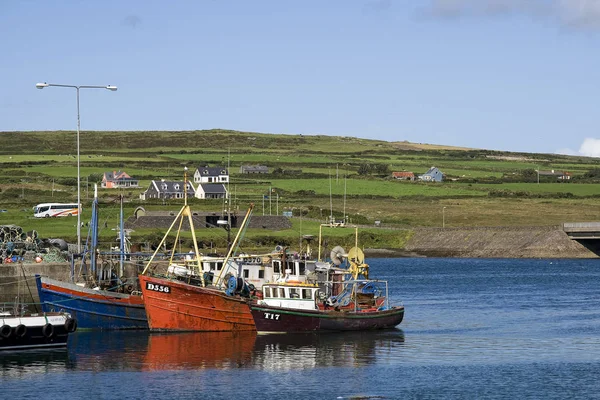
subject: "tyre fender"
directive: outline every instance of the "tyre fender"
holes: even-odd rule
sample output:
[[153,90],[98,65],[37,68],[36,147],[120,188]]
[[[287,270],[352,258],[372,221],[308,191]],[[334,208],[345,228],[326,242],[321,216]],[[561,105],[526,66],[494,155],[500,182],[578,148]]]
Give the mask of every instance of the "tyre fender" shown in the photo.
[[6,339],[10,337],[12,333],[12,328],[8,325],[4,324],[6,325],[1,326],[0,329],[0,337]]
[[70,317],[66,319],[64,326],[66,331],[69,333],[75,332],[77,328],[77,320],[73,318]]
[[25,325],[21,324],[19,324],[15,329],[15,334],[17,338],[22,338],[26,336],[27,332],[27,328]]
[[44,337],[48,338],[52,338],[54,335],[54,327],[52,324],[48,323],[46,323],[42,328],[42,333]]

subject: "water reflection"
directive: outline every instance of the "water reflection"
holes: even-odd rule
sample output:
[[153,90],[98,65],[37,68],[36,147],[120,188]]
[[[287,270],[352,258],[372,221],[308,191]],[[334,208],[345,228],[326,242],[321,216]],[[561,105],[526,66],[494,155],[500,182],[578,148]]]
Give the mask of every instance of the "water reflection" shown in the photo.
[[374,332],[356,332],[313,334],[258,335],[256,342],[253,360],[253,365],[266,370],[289,370],[320,367],[331,367],[360,366],[377,363],[388,359],[390,352],[396,352],[404,342],[404,334],[402,330],[394,330]]
[[19,378],[27,375],[36,374],[42,374],[52,372],[59,372],[67,370],[70,365],[67,349],[60,349],[5,351],[0,354],[0,378],[4,379],[13,378]]
[[396,329],[388,331],[315,334],[258,335],[253,332],[167,333],[151,333],[146,331],[100,332],[78,332],[71,337],[68,351],[37,354],[29,358],[16,353],[13,358],[2,358],[3,369],[28,369],[32,365],[42,368],[61,368],[82,371],[141,371],[254,368],[264,370],[289,370],[318,367],[359,366],[385,362],[398,357],[398,348],[404,344],[404,332]]
[[154,334],[150,335],[144,361],[144,370],[156,370],[203,369],[207,368],[226,369],[237,368],[249,363],[252,357],[252,352],[256,336],[255,332],[208,332],[204,333],[186,333]]

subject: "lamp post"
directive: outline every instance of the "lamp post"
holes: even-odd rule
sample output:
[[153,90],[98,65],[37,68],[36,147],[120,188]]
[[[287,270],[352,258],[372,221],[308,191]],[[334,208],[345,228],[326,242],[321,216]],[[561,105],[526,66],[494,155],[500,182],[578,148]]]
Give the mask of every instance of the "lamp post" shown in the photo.
[[443,228],[445,228],[445,211],[446,207],[445,206],[442,208],[443,220]]
[[80,117],[79,94],[79,89],[106,89],[112,91],[116,91],[118,86],[108,85],[104,86],[82,85],[51,84],[45,82],[43,83],[37,83],[35,88],[41,89],[48,87],[63,87],[76,89],[77,103],[77,176],[77,202],[78,206],[77,221],[77,245],[78,253],[81,253],[81,199],[80,176]]

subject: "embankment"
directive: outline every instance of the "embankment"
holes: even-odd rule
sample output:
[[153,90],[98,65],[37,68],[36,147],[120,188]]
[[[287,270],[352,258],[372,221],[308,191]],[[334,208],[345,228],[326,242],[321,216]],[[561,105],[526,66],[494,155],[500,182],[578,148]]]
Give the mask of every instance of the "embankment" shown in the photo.
[[366,249],[366,255],[383,257],[406,256],[483,258],[595,258],[599,256],[576,241],[570,239],[559,227],[551,226],[543,227],[497,227],[449,228],[417,228],[413,230],[413,234],[403,249],[388,249],[382,250]]

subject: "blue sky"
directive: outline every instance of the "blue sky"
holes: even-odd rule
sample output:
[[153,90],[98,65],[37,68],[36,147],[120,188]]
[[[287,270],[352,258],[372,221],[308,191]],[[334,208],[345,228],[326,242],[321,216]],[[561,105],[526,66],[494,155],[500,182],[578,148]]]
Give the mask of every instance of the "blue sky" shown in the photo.
[[598,89],[600,82],[600,0],[251,0],[144,1],[24,0],[0,2],[0,81],[0,131],[26,130],[74,130],[76,126],[76,98],[74,89],[58,88],[35,89],[35,82],[81,85],[118,85],[118,91],[81,89],[81,130],[189,130],[219,128],[271,133],[339,135],[500,150],[600,156]]

